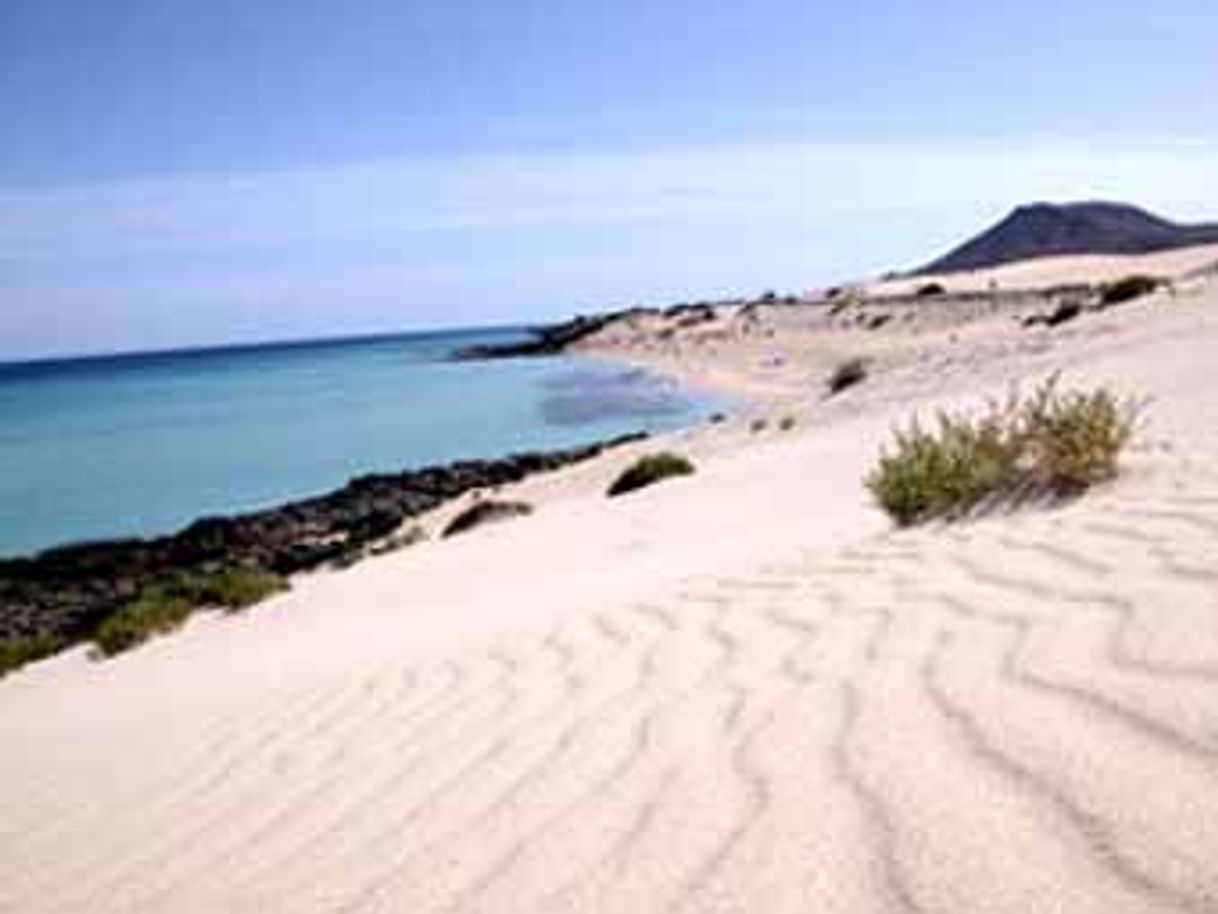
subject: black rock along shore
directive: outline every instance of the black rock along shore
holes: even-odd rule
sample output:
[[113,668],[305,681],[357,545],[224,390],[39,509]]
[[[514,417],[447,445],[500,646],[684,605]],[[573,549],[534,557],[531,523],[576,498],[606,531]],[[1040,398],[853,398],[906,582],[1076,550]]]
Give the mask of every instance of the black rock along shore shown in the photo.
[[614,312],[592,316],[580,316],[558,323],[536,327],[531,330],[532,338],[521,342],[500,344],[482,344],[465,347],[454,353],[458,360],[475,360],[560,354],[577,341],[596,332],[625,312]]
[[199,519],[175,534],[155,538],[102,541],[51,548],[32,557],[0,560],[0,640],[48,635],[71,641],[86,637],[107,615],[149,583],[176,571],[212,571],[234,566],[257,567],[285,575],[312,569],[350,555],[364,545],[391,534],[404,520],[427,511],[470,490],[509,483],[595,457],[607,449],[645,437],[639,433],[588,446],[544,452],[529,452],[492,460],[471,460],[405,472],[359,476],[333,492],[246,514]]

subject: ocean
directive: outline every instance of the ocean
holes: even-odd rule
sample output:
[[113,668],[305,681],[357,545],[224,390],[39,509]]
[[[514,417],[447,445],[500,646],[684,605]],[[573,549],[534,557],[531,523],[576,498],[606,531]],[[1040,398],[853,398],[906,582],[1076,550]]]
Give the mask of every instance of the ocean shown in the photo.
[[524,329],[495,329],[428,333],[0,364],[0,556],[20,555],[69,542],[170,533],[200,516],[239,513],[325,492],[362,473],[409,469],[466,458],[493,458],[517,451],[568,447],[636,431],[660,432],[702,420],[720,405],[639,369],[579,356],[463,361],[452,358],[459,347],[523,339]]

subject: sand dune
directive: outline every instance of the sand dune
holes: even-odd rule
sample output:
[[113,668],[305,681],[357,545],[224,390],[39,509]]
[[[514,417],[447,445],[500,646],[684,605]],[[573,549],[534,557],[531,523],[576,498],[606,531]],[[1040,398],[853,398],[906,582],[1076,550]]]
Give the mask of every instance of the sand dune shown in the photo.
[[[957,375],[932,362],[906,365],[788,434],[753,435],[734,425],[686,433],[673,444],[697,455],[698,475],[610,503],[599,494],[626,454],[520,487],[540,507],[535,516],[300,582],[293,592],[240,618],[206,619],[108,664],[67,655],[0,683],[0,911],[523,912],[763,911],[1218,912],[1218,399],[1214,398],[1215,292],[1175,307],[1135,306],[1039,347],[957,363]],[[969,401],[1056,366],[1156,398],[1123,480],[1067,507],[897,533],[868,505],[858,479],[892,421],[917,406]]]
[[1131,274],[1147,274],[1165,278],[1178,278],[1212,266],[1218,258],[1218,245],[1209,244],[1139,255],[1071,255],[1043,257],[1019,261],[986,269],[939,275],[928,275],[869,283],[865,287],[869,295],[910,295],[927,282],[939,282],[950,291],[984,291],[995,286],[1001,289],[1037,289],[1083,282],[1099,283],[1110,282]]

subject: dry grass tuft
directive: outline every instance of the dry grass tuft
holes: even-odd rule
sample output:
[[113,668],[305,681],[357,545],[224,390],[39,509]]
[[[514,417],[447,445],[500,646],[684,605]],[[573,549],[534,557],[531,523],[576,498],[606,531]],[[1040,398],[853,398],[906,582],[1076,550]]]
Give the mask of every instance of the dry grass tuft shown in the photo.
[[865,482],[883,509],[902,527],[936,518],[953,519],[990,504],[1036,498],[1061,498],[1079,494],[1095,484],[1117,476],[1119,455],[1134,433],[1139,407],[1131,401],[1122,401],[1104,388],[1088,392],[1059,390],[1055,374],[1024,400],[1014,393],[1005,404],[993,404],[979,417],[940,413],[935,430],[925,430],[915,419],[908,428],[897,430],[893,449],[882,454],[878,465]]

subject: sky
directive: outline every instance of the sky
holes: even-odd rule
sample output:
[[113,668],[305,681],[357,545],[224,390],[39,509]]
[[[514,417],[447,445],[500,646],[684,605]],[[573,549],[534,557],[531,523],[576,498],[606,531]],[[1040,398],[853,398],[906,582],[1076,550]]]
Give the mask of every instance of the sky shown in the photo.
[[1218,219],[1218,5],[1209,0],[1166,0],[1152,9],[1130,0],[1023,0],[1017,4],[946,0],[821,3],[814,0],[614,0],[349,0],[343,4],[285,0],[107,0],[5,0],[0,10],[0,359],[542,320],[600,308],[806,289],[922,263],[1030,200],[1117,199],[1144,205],[1174,219]]

